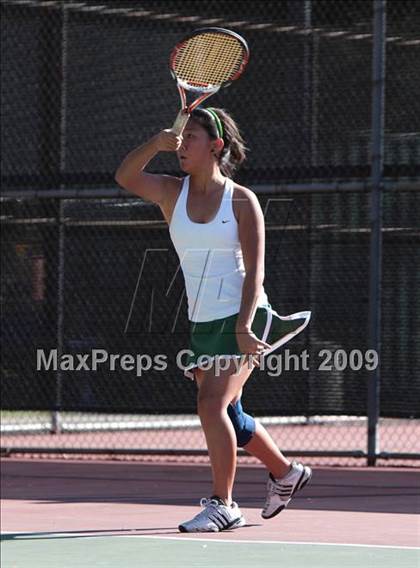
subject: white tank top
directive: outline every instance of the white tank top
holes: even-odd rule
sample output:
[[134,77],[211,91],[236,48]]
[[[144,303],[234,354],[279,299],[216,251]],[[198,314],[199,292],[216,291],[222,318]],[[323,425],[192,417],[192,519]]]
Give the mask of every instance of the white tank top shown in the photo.
[[[226,179],[221,205],[214,219],[207,223],[197,223],[190,220],[187,211],[187,202],[190,177],[186,176],[174,209],[169,228],[171,238],[179,258],[184,277],[188,302],[188,316],[190,321],[195,322],[210,321],[230,316],[240,311],[242,289],[245,273],[243,258],[238,232],[238,224],[234,215],[232,201],[234,185],[231,179]],[[268,299],[263,287],[257,306],[268,304]]]

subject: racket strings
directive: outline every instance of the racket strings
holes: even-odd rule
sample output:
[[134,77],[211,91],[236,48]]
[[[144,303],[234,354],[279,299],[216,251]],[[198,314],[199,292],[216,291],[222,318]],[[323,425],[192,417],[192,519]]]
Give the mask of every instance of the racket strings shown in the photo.
[[242,60],[242,50],[240,46],[231,43],[220,41],[215,42],[208,41],[207,44],[200,46],[194,46],[185,50],[185,55],[180,62],[181,64],[181,71],[184,75],[184,80],[189,80],[196,83],[222,84],[231,78],[239,68]]
[[220,85],[234,77],[240,69],[244,59],[244,49],[240,42],[231,36],[219,34],[212,34],[209,33],[196,36],[184,43],[179,49],[174,61],[174,70],[178,78],[195,86]]

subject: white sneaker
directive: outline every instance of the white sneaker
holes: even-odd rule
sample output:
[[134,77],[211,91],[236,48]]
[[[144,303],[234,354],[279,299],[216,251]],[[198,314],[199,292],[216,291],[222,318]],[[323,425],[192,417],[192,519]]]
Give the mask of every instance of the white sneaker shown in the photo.
[[244,526],[246,522],[236,502],[234,502],[229,506],[222,504],[219,500],[212,498],[211,499],[201,498],[200,505],[205,508],[192,519],[179,525],[180,532],[217,532],[229,529],[238,528]]
[[313,471],[309,467],[293,461],[291,469],[286,476],[280,479],[276,479],[270,474],[267,484],[267,498],[263,509],[261,515],[264,519],[269,519],[275,516],[283,510],[289,503],[294,494],[305,486],[311,478]]

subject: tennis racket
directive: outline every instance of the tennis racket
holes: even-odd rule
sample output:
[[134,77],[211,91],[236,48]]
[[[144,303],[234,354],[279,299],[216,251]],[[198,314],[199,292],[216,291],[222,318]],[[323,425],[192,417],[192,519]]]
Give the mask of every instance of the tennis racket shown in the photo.
[[[191,112],[206,99],[217,92],[220,88],[228,85],[242,74],[249,59],[249,51],[246,41],[239,35],[229,30],[221,28],[202,28],[195,31],[180,41],[173,50],[170,57],[170,69],[173,77],[176,81],[181,101],[181,109],[171,130],[179,135],[183,132]],[[187,91],[196,97],[189,105],[187,102]]]

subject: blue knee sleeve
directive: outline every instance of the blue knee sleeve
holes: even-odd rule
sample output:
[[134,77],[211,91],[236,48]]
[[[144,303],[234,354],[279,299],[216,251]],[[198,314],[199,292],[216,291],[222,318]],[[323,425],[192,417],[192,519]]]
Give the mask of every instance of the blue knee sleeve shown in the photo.
[[243,411],[242,405],[240,399],[234,404],[229,404],[227,411],[235,430],[238,447],[243,447],[249,442],[255,433],[256,427],[255,419]]

